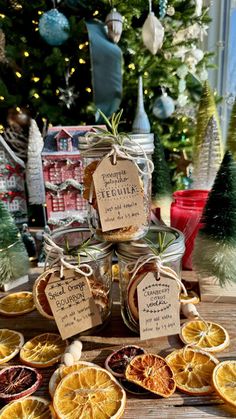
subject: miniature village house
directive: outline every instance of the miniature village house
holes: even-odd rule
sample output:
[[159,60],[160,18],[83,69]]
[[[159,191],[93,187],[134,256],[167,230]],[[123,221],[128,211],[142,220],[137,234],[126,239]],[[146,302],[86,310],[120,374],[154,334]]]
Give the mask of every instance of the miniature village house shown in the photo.
[[84,136],[86,132],[93,127],[82,126],[80,127],[53,127],[49,129],[45,139],[44,148],[42,153],[43,167],[46,195],[46,204],[48,223],[52,225],[60,225],[66,223],[78,222],[82,223],[86,221],[87,212],[86,207],[86,201],[82,198],[83,166],[81,156],[78,147],[80,136]]
[[25,165],[23,161],[19,158],[16,155],[13,151],[5,141],[0,134],[0,198],[5,204],[18,225],[20,225],[28,221],[27,212],[27,208],[24,177],[25,175]]

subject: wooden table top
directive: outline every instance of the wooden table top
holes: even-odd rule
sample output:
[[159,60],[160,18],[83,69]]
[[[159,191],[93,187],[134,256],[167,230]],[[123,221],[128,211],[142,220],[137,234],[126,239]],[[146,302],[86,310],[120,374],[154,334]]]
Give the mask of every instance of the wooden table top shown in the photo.
[[[190,396],[177,391],[170,398],[166,399],[153,395],[137,396],[127,393],[127,399],[126,408],[123,417],[125,419],[136,419],[151,418],[156,419],[197,418],[236,418],[236,407],[235,409],[223,403],[221,399],[214,393],[206,396]],[[118,299],[118,286],[115,282],[114,287],[114,300],[111,321],[103,331],[97,336],[81,336],[80,338],[83,342],[83,351],[81,360],[91,361],[103,367],[105,358],[114,350],[125,344],[135,344],[140,345],[149,351],[160,355],[165,356],[174,350],[183,346],[178,336],[173,336],[144,341],[140,342],[139,338],[130,331],[124,324],[121,318],[120,311],[120,305]],[[199,313],[207,320],[219,323],[226,328],[230,336],[230,346],[217,356],[219,360],[236,359],[236,307],[234,304],[222,303],[205,303],[201,302],[198,306]],[[54,322],[43,318],[36,310],[23,316],[11,318],[0,317],[0,328],[7,328],[19,331],[24,334],[26,340],[41,333],[50,332],[58,332]],[[40,389],[34,394],[42,397],[49,398],[48,387],[48,382],[52,373],[57,367],[40,370],[44,378]],[[183,272],[183,279],[196,281],[192,272]],[[20,287],[21,290],[26,289],[32,289],[32,280],[28,283]],[[18,363],[17,357],[8,363]],[[34,269],[33,278],[38,275]]]

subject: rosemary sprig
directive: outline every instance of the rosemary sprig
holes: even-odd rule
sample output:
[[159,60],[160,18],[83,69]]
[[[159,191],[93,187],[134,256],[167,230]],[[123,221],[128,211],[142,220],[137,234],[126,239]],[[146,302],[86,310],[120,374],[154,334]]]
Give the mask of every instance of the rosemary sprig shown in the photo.
[[166,243],[165,244],[166,237],[166,233],[163,234],[159,232],[157,235],[157,242],[159,247],[157,248],[152,241],[147,238],[144,239],[145,241],[149,246],[149,247],[154,255],[158,256],[164,253],[167,248],[175,241],[175,238],[173,238]]
[[96,246],[92,246],[91,243],[91,242],[94,237],[93,234],[92,236],[82,242],[80,245],[70,248],[69,243],[67,237],[65,240],[65,247],[66,253],[67,255],[76,256],[78,261],[78,264],[80,264],[81,260],[81,255],[84,254],[94,260],[96,260],[96,257],[92,255],[89,251],[89,250],[93,250],[100,251],[102,250]]
[[95,137],[97,138],[106,140],[108,144],[113,144],[115,143],[121,146],[124,144],[124,140],[128,138],[129,138],[127,134],[127,133],[117,131],[121,122],[121,118],[123,113],[123,109],[116,114],[114,112],[109,120],[106,115],[100,110],[98,110],[98,111],[104,120],[107,126],[107,130],[99,127],[94,127],[96,130],[96,132],[91,132],[87,135],[90,137]]

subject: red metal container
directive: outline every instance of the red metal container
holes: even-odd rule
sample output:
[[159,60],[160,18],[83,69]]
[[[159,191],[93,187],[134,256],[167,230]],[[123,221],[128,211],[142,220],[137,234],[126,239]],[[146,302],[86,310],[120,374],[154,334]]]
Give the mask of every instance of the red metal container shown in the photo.
[[194,241],[199,229],[204,225],[201,222],[201,218],[204,206],[205,206],[209,191],[205,190],[183,190],[177,191],[173,194],[174,201],[171,205],[171,226],[183,232],[185,239],[185,244],[186,248],[185,253],[182,260],[182,265],[184,269],[192,269],[192,253],[194,245]]

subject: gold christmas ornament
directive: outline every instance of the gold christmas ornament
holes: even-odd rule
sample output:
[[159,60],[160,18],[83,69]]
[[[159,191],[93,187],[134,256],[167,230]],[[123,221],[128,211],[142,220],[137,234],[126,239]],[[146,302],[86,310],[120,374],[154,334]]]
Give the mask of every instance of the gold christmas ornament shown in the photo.
[[120,39],[122,33],[123,23],[123,18],[121,14],[114,8],[113,8],[109,14],[107,16],[105,20],[105,23],[108,29],[108,38],[115,43],[118,43]]
[[142,36],[143,42],[147,49],[154,55],[156,54],[158,50],[162,48],[164,37],[164,28],[161,23],[154,14],[154,12],[150,11],[144,23],[142,30]]

